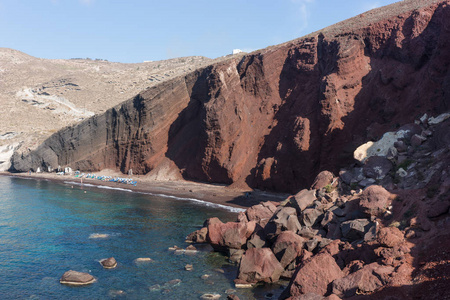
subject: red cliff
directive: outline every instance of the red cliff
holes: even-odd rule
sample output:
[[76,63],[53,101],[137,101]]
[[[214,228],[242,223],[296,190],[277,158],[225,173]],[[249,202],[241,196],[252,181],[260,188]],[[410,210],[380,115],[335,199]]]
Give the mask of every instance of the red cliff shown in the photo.
[[11,171],[26,171],[40,167],[69,165],[76,169],[93,171],[106,168],[118,169],[125,173],[130,169],[139,174],[181,174],[185,179],[228,184],[278,191],[293,192],[310,185],[318,172],[325,169],[335,171],[353,161],[353,151],[362,143],[380,137],[381,133],[411,122],[424,112],[433,115],[450,110],[450,1],[404,1],[365,13],[302,38],[218,63],[151,88],[120,105],[75,126],[64,129],[52,136],[33,152],[14,156]]

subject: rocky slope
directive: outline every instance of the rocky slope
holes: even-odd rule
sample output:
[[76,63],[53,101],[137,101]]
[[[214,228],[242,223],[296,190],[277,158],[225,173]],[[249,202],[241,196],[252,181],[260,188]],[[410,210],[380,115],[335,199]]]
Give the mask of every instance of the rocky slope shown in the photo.
[[430,115],[436,115],[449,109],[450,75],[450,10],[449,1],[404,1],[366,13],[300,39],[252,53],[241,57],[234,57],[152,87],[120,105],[55,134],[33,152],[15,155],[12,171],[25,171],[39,167],[66,165],[85,170],[109,168],[149,175],[160,179],[177,178],[181,175],[186,179],[229,184],[264,189],[293,192],[311,184],[312,179],[321,170],[328,169],[335,172],[353,160],[352,154],[356,147],[369,140],[379,138],[382,133],[407,123],[426,112]]
[[228,255],[229,259],[240,266],[235,282],[237,288],[250,287],[259,284],[278,282],[282,278],[290,280],[280,299],[339,299],[343,298],[394,299],[450,299],[450,236],[448,232],[450,225],[450,112],[434,118],[429,118],[425,115],[414,123],[408,124],[394,132],[389,132],[373,145],[380,151],[355,151],[355,156],[361,159],[361,165],[342,169],[338,178],[328,171],[320,172],[309,189],[304,189],[280,203],[267,201],[253,206],[238,215],[236,222],[222,223],[217,217],[205,220],[204,227],[190,234],[186,241],[192,243],[208,243],[217,251],[221,251]]
[[7,163],[10,157],[11,149],[16,149],[22,144],[22,150],[35,148],[53,133],[69,125],[73,125],[95,114],[100,114],[112,107],[137,94],[148,87],[189,72],[203,66],[210,64],[213,60],[202,57],[186,57],[163,61],[150,62],[131,64],[115,63],[97,59],[60,59],[52,60],[36,58],[12,49],[0,48],[0,109],[2,113],[0,125],[0,171],[7,169]]

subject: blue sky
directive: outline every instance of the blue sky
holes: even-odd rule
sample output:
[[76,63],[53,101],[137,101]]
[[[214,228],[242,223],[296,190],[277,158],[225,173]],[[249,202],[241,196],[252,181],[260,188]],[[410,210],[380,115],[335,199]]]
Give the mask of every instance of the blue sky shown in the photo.
[[121,62],[141,62],[145,60],[159,60],[183,56],[200,55],[213,58],[229,54],[232,50],[237,48],[249,51],[259,49],[291,40],[348,18],[373,8],[397,2],[397,0],[231,0],[224,1],[212,0],[10,0],[0,0],[0,47],[12,48],[37,57],[46,58],[98,58]]

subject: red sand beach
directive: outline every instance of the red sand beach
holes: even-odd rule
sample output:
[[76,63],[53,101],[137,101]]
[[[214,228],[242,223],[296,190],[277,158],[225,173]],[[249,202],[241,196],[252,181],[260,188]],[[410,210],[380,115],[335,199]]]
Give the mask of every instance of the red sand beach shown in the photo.
[[[289,195],[285,194],[272,193],[256,190],[255,191],[232,188],[222,185],[200,183],[180,180],[176,181],[156,181],[147,179],[146,176],[133,175],[132,178],[137,182],[136,186],[122,183],[103,181],[97,179],[83,178],[83,183],[127,189],[134,191],[155,194],[161,194],[183,198],[192,198],[217,204],[239,208],[247,208],[260,202],[267,201],[271,201],[278,202],[284,200]],[[73,175],[60,175],[48,173],[14,173],[2,172],[0,175],[7,176],[40,180],[46,180],[64,183],[73,182],[78,185],[81,184],[81,178]],[[95,173],[97,175],[127,178],[129,176],[109,170]]]

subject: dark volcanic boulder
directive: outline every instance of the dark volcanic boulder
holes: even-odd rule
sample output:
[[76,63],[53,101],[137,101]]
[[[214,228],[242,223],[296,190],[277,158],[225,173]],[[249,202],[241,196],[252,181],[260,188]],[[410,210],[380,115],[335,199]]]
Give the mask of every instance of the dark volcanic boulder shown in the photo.
[[100,262],[103,267],[107,269],[111,269],[116,267],[117,265],[117,263],[114,257],[110,257],[110,258],[105,259],[101,261]]
[[315,224],[319,217],[320,216],[322,215],[322,211],[316,208],[309,208],[304,210],[303,209],[300,219],[302,223],[302,224],[308,227],[312,227]]
[[279,207],[273,216],[264,228],[267,238],[271,240],[275,239],[282,231],[289,230],[295,232],[299,231],[301,228],[297,215],[296,209],[292,207]]
[[299,256],[304,245],[305,239],[291,231],[283,231],[277,238],[272,247],[272,250],[280,262],[284,269]]
[[246,210],[246,215],[249,221],[254,221],[261,225],[263,227],[265,226],[276,210],[276,206],[269,202],[263,202],[263,203],[255,205]]
[[299,192],[292,198],[290,200],[292,206],[297,209],[298,214],[300,214],[304,209],[310,205],[317,199],[315,194],[315,190],[310,190],[304,189]]
[[255,230],[253,234],[252,234],[250,238],[247,242],[247,248],[260,248],[267,247],[268,243],[267,242],[267,237],[264,229],[257,225]]
[[378,156],[374,156],[370,157],[366,160],[363,168],[363,172],[365,176],[370,178],[377,179],[381,180],[382,179],[387,175],[392,168],[393,166],[391,162],[386,157]]
[[283,270],[282,266],[273,253],[270,248],[252,248],[247,250],[245,254],[242,257],[239,268],[237,282],[242,283],[250,283],[265,282],[272,283],[278,281]]
[[78,285],[76,286],[83,285],[87,285],[92,283],[95,282],[95,278],[91,275],[88,273],[86,273],[70,270],[63,274],[60,280],[61,285],[62,284],[69,285]]
[[297,297],[303,294],[312,293],[318,294],[323,296],[327,293],[328,285],[336,279],[343,277],[344,273],[340,269],[335,260],[328,252],[321,252],[320,253],[303,262],[292,278],[285,292],[289,294],[292,297]]
[[365,219],[355,219],[357,220],[353,220],[344,222],[340,225],[343,238],[347,239],[345,240],[353,241],[364,238],[365,233],[368,228],[369,223],[370,224],[369,220]]

